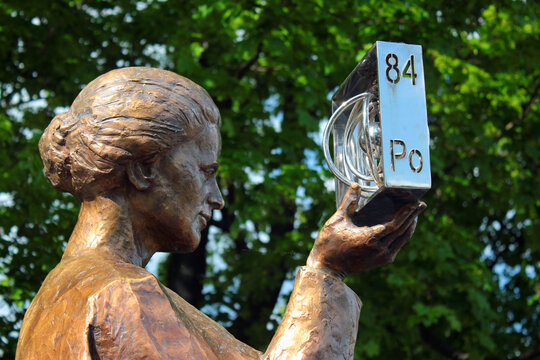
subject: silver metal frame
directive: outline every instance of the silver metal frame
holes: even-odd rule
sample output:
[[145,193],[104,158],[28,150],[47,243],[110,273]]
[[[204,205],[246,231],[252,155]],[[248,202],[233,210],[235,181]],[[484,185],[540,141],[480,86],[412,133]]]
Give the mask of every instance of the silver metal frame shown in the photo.
[[[336,178],[336,203],[338,207],[351,182],[357,182],[360,186],[362,198],[359,203],[359,209],[373,201],[379,205],[384,197],[413,199],[422,196],[431,186],[429,152],[429,129],[427,125],[427,116],[422,55],[421,46],[377,41],[351,73],[332,97],[332,114],[323,132],[322,147],[329,168]],[[334,140],[334,150],[332,155],[329,148],[331,133]],[[400,153],[394,152],[394,145],[401,145]]]
[[[332,173],[342,182],[349,187],[357,179],[350,179],[344,174],[351,174],[368,183],[375,182],[375,185],[368,185],[360,183],[361,193],[362,197],[368,198],[382,186],[382,173],[381,164],[377,165],[373,153],[373,146],[369,132],[370,126],[370,120],[374,116],[370,116],[369,107],[370,102],[373,97],[372,93],[361,93],[344,102],[332,115],[323,132],[323,151],[325,158]],[[336,119],[352,106],[353,108],[348,118],[345,130],[344,146],[342,148],[343,153],[341,155],[344,159],[344,172],[340,171],[335,165],[332,159],[329,148],[330,138]],[[361,122],[362,126],[357,132],[359,134],[354,142],[353,134]],[[366,146],[362,146],[361,141],[361,131],[363,131],[364,138],[367,142]],[[368,165],[368,175],[364,171],[365,167],[361,162],[363,158]],[[351,159],[356,159],[357,163],[353,164]],[[360,113],[360,106],[362,110]]]

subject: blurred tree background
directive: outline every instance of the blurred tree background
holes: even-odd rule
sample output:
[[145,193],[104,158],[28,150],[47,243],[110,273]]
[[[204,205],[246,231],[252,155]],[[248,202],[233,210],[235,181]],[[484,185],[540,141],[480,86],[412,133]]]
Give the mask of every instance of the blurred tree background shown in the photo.
[[108,0],[1,0],[0,13],[0,357],[13,358],[22,316],[46,275],[59,260],[76,219],[79,204],[71,196],[58,193],[45,180],[37,148],[39,137],[53,115],[66,109],[85,84],[110,69],[126,66],[153,66],[175,71],[206,87],[221,111],[223,146],[219,179],[227,206],[216,215],[199,251],[189,256],[171,255],[160,266],[160,279],[230,329],[237,338],[264,350],[278,323],[297,267],[303,264],[318,229],[335,208],[330,176],[321,155],[319,130],[329,115],[331,94],[377,39],[423,45],[430,132],[433,188],[424,198],[429,208],[420,217],[415,236],[392,265],[346,279],[364,301],[355,355],[359,359],[540,359],[540,244],[539,195],[540,179],[540,3],[532,1],[438,0],[385,1],[271,0],[162,1]]

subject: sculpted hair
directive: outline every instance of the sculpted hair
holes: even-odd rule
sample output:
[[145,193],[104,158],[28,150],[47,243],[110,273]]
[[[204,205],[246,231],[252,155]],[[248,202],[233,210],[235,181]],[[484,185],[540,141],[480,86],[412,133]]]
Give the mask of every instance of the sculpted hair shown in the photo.
[[160,155],[181,142],[192,138],[210,123],[220,126],[220,116],[217,108],[206,91],[188,79],[168,71],[142,67],[135,67],[113,70],[95,79],[84,88],[74,101],[69,110],[56,116],[45,130],[39,142],[39,148],[47,178],[56,189],[71,193],[80,200],[115,187],[125,175],[125,168],[130,161],[145,162],[152,162]]

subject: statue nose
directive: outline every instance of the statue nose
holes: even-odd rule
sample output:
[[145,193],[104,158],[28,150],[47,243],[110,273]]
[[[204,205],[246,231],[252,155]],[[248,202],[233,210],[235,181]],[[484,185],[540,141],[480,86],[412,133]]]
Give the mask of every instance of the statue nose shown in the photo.
[[217,186],[217,182],[214,181],[214,186],[213,186],[208,198],[208,203],[215,209],[222,209],[224,206],[224,200],[218,185]]

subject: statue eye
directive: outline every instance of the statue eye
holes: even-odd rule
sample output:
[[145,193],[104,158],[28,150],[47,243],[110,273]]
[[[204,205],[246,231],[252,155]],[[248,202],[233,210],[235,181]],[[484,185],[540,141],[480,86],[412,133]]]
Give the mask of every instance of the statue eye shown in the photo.
[[207,179],[209,179],[215,177],[216,174],[218,169],[218,164],[209,164],[211,165],[201,166],[201,170],[204,174]]

